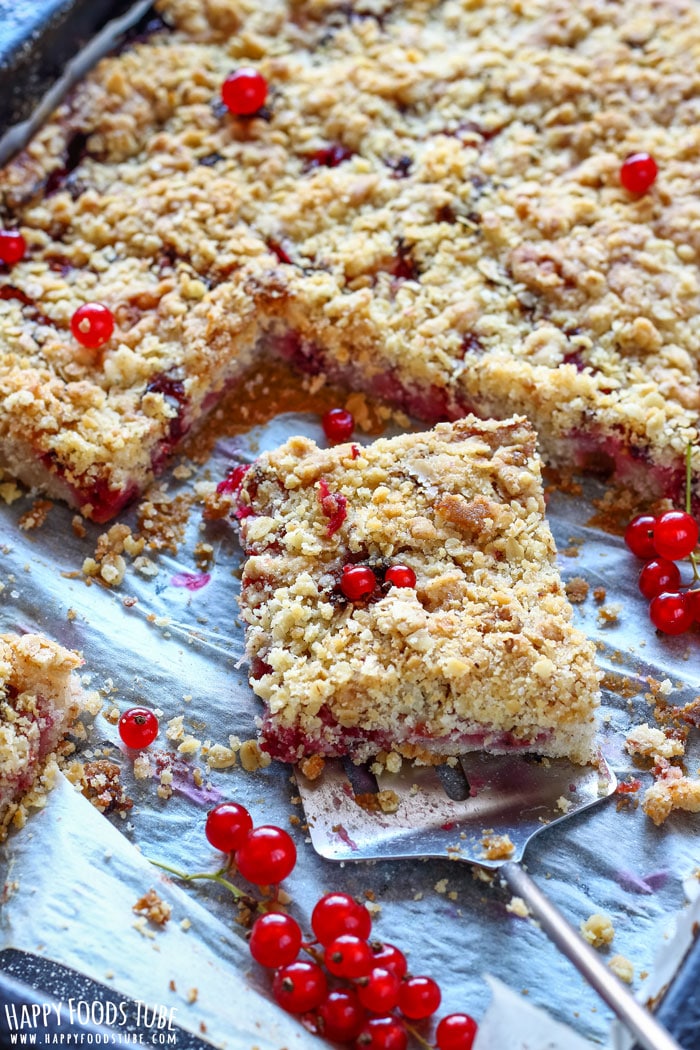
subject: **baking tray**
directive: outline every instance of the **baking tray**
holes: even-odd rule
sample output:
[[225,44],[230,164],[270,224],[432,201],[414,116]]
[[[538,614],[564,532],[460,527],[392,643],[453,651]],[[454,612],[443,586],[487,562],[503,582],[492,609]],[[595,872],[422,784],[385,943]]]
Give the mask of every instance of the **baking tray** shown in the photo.
[[[50,108],[100,53],[162,25],[155,19],[148,3],[71,2],[0,3],[0,115],[0,131],[22,121],[20,131],[6,140],[6,151],[12,150]],[[453,956],[460,937],[449,937],[444,944],[432,944],[427,928],[427,910],[418,903],[433,886],[444,880],[454,886],[454,866],[437,864],[428,877],[418,872],[410,879],[412,899],[406,899],[406,885],[397,885],[398,875],[391,865],[374,867],[371,875],[329,872],[315,859],[306,858],[305,865],[310,891],[318,884],[341,884],[358,893],[369,885],[391,914],[390,929],[425,929],[429,949],[420,951],[421,958],[432,965],[432,972],[439,973],[446,952]],[[5,1003],[32,991],[64,999],[73,987],[79,995],[88,976],[63,968],[58,979],[55,960],[40,959],[25,951],[10,949],[0,954],[0,995]],[[547,973],[556,974],[551,1006],[565,1015],[574,1013],[573,1004],[580,1002],[582,1011],[596,1012],[595,998],[579,986],[576,975],[561,976],[558,959],[537,930],[525,937],[513,951],[525,950],[534,957],[525,965],[493,967],[505,979],[515,984],[532,970],[533,989],[545,987]],[[657,995],[664,1021],[688,1050],[700,1047],[700,992],[697,979],[698,955],[696,950],[667,985],[666,996]],[[66,643],[80,648],[81,634],[69,628],[62,615],[63,595],[47,606],[39,591],[33,605],[24,592],[5,604],[3,629],[17,622],[36,624]],[[318,423],[312,419],[284,418],[278,428],[267,428],[244,447],[224,443],[212,460],[212,476],[221,476],[232,457],[251,455],[260,444],[271,443],[301,429],[313,433]],[[551,881],[554,898],[570,913],[604,889],[600,871],[594,871],[579,897],[566,888],[572,877],[565,867]],[[504,902],[477,893],[467,893],[468,907],[485,909],[477,926],[480,937],[493,927],[498,944],[505,934],[503,915]],[[554,835],[537,867],[550,875],[562,851],[580,851],[584,857],[589,848],[585,827],[580,824],[571,838]],[[668,894],[654,908],[653,923],[640,922],[645,943],[643,958],[649,964],[654,953],[650,938],[660,941],[662,927],[672,916],[673,906],[681,903],[678,895]],[[277,813],[282,823],[289,796],[286,772],[279,770],[265,778],[265,790],[276,796],[268,805],[272,819]],[[660,837],[641,820],[635,832],[642,840],[641,857],[647,856],[650,864],[664,853]],[[553,507],[559,547],[565,546],[568,534],[580,521],[580,510]],[[591,613],[587,626],[592,634],[596,634],[612,665],[617,662],[616,654],[628,640],[623,634],[614,645]],[[585,568],[597,572],[596,557],[620,557],[619,544],[597,535],[593,529],[592,539],[601,549],[591,551]],[[433,894],[435,911],[456,928],[466,921],[461,908],[450,904],[448,897]],[[659,652],[647,652],[652,670],[667,663],[669,670],[677,673],[678,648],[665,649],[662,641]],[[235,571],[239,554],[231,537],[215,537],[220,545],[223,571]],[[602,1009],[593,1023],[583,1023],[580,1031],[596,1040],[603,1038],[609,1022]],[[277,1045],[319,1045],[294,1022],[298,1030],[290,1039],[290,1029],[284,1028]],[[17,513],[3,511],[0,524],[4,540],[16,526]],[[109,618],[109,605],[118,599],[104,591],[95,605],[101,618]],[[40,535],[27,541],[42,558],[50,554],[51,544]],[[678,818],[673,835],[692,836],[692,818]],[[60,531],[69,527],[70,513],[60,509],[51,525]],[[640,600],[623,593],[623,603],[643,617]],[[472,948],[464,952],[472,965],[491,953]],[[102,664],[99,658],[95,666],[107,676],[110,656],[108,637]],[[78,550],[71,550],[65,566],[68,571],[78,563]],[[630,835],[619,845],[623,855],[633,849]],[[237,670],[237,687],[245,692],[245,675]],[[583,565],[569,566],[569,575],[585,571]],[[174,575],[179,567],[191,571],[191,564],[169,566]],[[620,900],[607,889],[614,911]],[[452,1009],[468,1009],[472,1004],[451,1003]],[[483,995],[473,1011],[478,1014],[486,1002]],[[686,861],[692,850],[685,851],[686,838],[680,853]],[[192,543],[180,556],[186,561],[192,550]],[[151,695],[157,696],[160,682],[153,682]],[[610,574],[600,569],[600,580],[610,580]],[[608,816],[605,834],[611,834],[612,821]],[[275,1008],[261,1000],[265,1011]],[[197,1038],[190,1034],[180,1036],[183,1040]],[[636,634],[632,645],[640,644]],[[215,900],[211,907],[221,908]]]

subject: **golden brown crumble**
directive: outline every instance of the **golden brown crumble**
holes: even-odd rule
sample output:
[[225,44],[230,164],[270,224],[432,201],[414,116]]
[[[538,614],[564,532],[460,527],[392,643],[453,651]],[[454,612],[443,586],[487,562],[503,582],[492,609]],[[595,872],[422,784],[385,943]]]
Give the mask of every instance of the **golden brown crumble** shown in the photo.
[[133,806],[133,801],[126,793],[121,781],[121,770],[119,765],[107,759],[96,759],[84,763],[82,770],[81,787],[83,795],[102,813],[115,812],[123,814],[129,811]]
[[[698,367],[697,206],[693,168],[700,150],[695,79],[700,42],[700,14],[693,0],[591,0],[567,7],[556,0],[381,4],[376,17],[327,0],[302,5],[290,0],[240,0],[232,10],[209,0],[160,0],[159,9],[172,27],[103,60],[3,174],[0,189],[5,211],[28,239],[29,253],[12,271],[12,291],[2,302],[3,353],[0,362],[0,439],[8,469],[99,518],[150,480],[153,468],[225,388],[246,373],[258,352],[312,359],[309,367],[359,388],[391,387],[395,399],[431,421],[448,413],[527,414],[541,434],[543,454],[555,464],[604,469],[624,464],[630,484],[649,494],[680,488],[684,448],[697,437]],[[269,104],[262,116],[242,121],[220,110],[220,83],[241,60],[259,68],[270,84]],[[76,345],[69,332],[71,314],[87,299],[106,303],[116,316],[116,335],[97,355]],[[637,149],[652,149],[661,174],[649,193],[633,196],[619,184],[620,162]],[[84,150],[68,177],[60,176],[73,143],[84,140]],[[330,166],[319,151],[338,146],[343,160]],[[54,193],[42,192],[53,173]]]
[[164,926],[169,920],[172,913],[172,906],[161,898],[152,887],[134,904],[132,910],[138,914],[143,914],[153,925]]
[[40,528],[44,525],[53,506],[52,501],[40,499],[34,502],[31,508],[27,511],[19,518],[18,523],[19,528],[25,531],[30,531]]
[[610,916],[606,914],[598,913],[594,913],[586,920],[580,924],[580,929],[583,937],[592,947],[597,948],[608,946],[612,943],[615,931]]
[[570,603],[577,604],[584,602],[588,595],[590,587],[587,581],[582,577],[577,576],[568,580],[565,585],[565,590]]

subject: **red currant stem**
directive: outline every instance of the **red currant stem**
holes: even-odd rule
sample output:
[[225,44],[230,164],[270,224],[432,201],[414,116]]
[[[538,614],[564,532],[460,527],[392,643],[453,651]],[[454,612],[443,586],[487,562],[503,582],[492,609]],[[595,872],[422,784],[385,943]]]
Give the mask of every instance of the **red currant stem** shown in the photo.
[[415,1027],[415,1026],[406,1019],[402,1017],[402,1023],[409,1034],[420,1044],[427,1050],[435,1050],[435,1047],[422,1036],[420,1032]]
[[227,879],[223,878],[222,873],[228,869],[224,868],[214,873],[203,872],[187,873],[167,864],[149,858],[151,864],[173,875],[183,881],[207,880],[216,882],[230,891],[235,898],[248,902],[254,901],[256,908],[261,911],[268,911],[265,903],[259,902],[253,898]]
[[301,947],[311,958],[321,966],[325,965],[324,955],[322,951],[318,951],[312,944],[302,942]]

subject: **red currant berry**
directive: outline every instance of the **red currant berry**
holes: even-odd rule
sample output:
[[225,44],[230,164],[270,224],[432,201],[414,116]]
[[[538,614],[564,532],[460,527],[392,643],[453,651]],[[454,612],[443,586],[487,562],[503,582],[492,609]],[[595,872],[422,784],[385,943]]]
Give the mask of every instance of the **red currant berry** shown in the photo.
[[363,1006],[374,1013],[383,1015],[388,1014],[398,1005],[401,980],[395,973],[382,967],[374,966],[368,975],[359,979],[358,984],[358,997]]
[[322,426],[325,434],[329,441],[336,442],[347,441],[351,436],[354,430],[355,423],[353,415],[347,410],[340,408],[333,408],[326,412],[322,418]]
[[404,977],[407,971],[408,966],[406,957],[403,952],[392,944],[376,942],[372,944],[374,966],[383,968],[391,971],[400,979]]
[[0,230],[0,261],[6,265],[11,266],[21,261],[25,256],[27,247],[25,239],[18,231],[4,230]]
[[320,1006],[327,994],[327,980],[324,972],[317,963],[297,960],[278,969],[275,974],[272,989],[274,998],[283,1009],[292,1014],[303,1014]]
[[416,575],[413,569],[406,565],[395,564],[388,568],[385,574],[385,581],[391,585],[400,588],[415,588],[416,582]]
[[279,827],[263,825],[253,829],[235,853],[235,861],[240,874],[249,881],[257,885],[278,884],[292,872],[296,861],[296,848],[289,834]]
[[159,729],[158,719],[152,711],[144,707],[133,707],[124,712],[119,719],[118,728],[119,734],[125,746],[136,751],[147,747],[156,739]]
[[[363,939],[369,938],[371,930],[371,916],[367,909],[348,894],[338,892],[327,894],[320,898],[312,911],[311,924],[315,936],[321,944],[327,945],[337,937],[344,933],[351,933]],[[377,956],[375,952],[373,962],[377,966]]]
[[368,975],[373,966],[373,955],[371,947],[367,941],[353,934],[342,934],[333,940],[325,947],[324,958],[325,964],[330,973],[335,976],[351,979]]
[[624,541],[629,550],[638,557],[647,559],[653,557],[657,553],[654,544],[654,532],[657,520],[655,516],[648,514],[637,515],[628,525],[624,534]]
[[371,1018],[363,1028],[358,1037],[355,1044],[358,1050],[406,1050],[408,1039],[406,1031],[400,1020],[394,1017]]
[[345,597],[354,602],[363,600],[370,596],[376,587],[376,576],[370,567],[361,565],[344,566],[340,584],[340,588]]
[[251,932],[249,943],[250,952],[255,961],[264,967],[273,968],[289,964],[296,959],[302,943],[302,932],[297,922],[290,916],[283,913],[271,912],[259,916],[254,923]]
[[259,111],[265,103],[267,95],[267,81],[257,70],[247,67],[241,67],[227,77],[222,85],[221,92],[223,103],[231,113],[237,116],[250,116]]
[[76,340],[82,345],[90,349],[97,349],[104,345],[112,336],[114,329],[114,318],[110,310],[102,304],[95,302],[89,302],[78,308],[71,318],[71,331]]
[[436,1042],[439,1050],[471,1050],[478,1028],[473,1018],[465,1014],[452,1014],[441,1019],[436,1030]]
[[654,546],[656,553],[662,557],[672,560],[678,560],[687,557],[696,547],[700,530],[696,521],[688,512],[676,510],[671,510],[664,513],[657,518],[654,530]]
[[657,558],[651,560],[644,565],[640,572],[638,581],[639,589],[643,596],[650,599],[665,591],[677,591],[681,581],[681,573],[675,562],[662,558]]
[[620,169],[620,180],[623,187],[631,193],[642,194],[648,191],[655,181],[658,173],[657,165],[653,157],[648,152],[638,152],[630,155],[623,162]]
[[319,1025],[322,1035],[327,1039],[338,1042],[350,1042],[357,1038],[366,1021],[366,1013],[359,1001],[356,992],[352,989],[337,989],[330,992],[318,1009]]
[[253,828],[253,820],[246,808],[236,802],[223,802],[214,807],[207,815],[205,827],[205,835],[210,844],[216,849],[226,853],[232,852],[240,848]]
[[406,978],[400,986],[399,999],[399,1007],[406,1017],[415,1020],[423,1019],[432,1015],[439,1007],[441,1000],[440,988],[432,978],[424,976]]
[[694,621],[693,603],[687,602],[684,594],[671,592],[665,592],[656,596],[650,601],[649,614],[651,621],[655,628],[667,634],[678,635],[687,631]]

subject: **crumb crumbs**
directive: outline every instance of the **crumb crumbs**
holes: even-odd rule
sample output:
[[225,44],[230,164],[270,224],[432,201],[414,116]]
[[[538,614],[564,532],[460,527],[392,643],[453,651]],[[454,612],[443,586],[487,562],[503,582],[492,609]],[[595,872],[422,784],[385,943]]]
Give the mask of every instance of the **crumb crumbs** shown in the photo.
[[325,766],[325,759],[320,755],[316,754],[303,759],[300,763],[300,769],[302,773],[308,780],[313,781],[317,779],[321,774]]
[[515,845],[507,834],[499,835],[488,833],[481,839],[481,844],[483,848],[483,858],[491,860],[507,859],[512,856],[515,850]]
[[632,984],[634,979],[634,969],[633,964],[625,957],[619,954],[612,957],[607,964],[609,968],[619,979],[628,984]]
[[606,600],[607,594],[606,588],[602,586],[598,586],[593,589],[592,593],[594,601],[599,604],[604,602]]
[[594,948],[599,948],[610,945],[614,938],[614,928],[610,916],[603,913],[594,913],[586,920],[580,924],[580,930],[584,940]]
[[18,527],[24,531],[30,531],[42,527],[45,523],[49,514],[53,507],[53,502],[43,499],[38,499],[33,503],[32,507],[19,518]]
[[584,602],[588,595],[589,591],[589,584],[583,577],[577,576],[570,579],[565,585],[565,591],[569,600],[572,604],[576,604]]
[[613,624],[618,622],[622,607],[621,603],[615,603],[608,605],[603,605],[598,611],[598,621],[603,626]]
[[169,921],[172,911],[171,905],[160,897],[152,887],[134,904],[132,910],[138,914],[144,915],[148,921],[155,925],[163,926]]
[[514,896],[510,900],[506,905],[506,911],[521,918],[528,918],[530,915],[530,911],[522,897]]
[[247,772],[253,772],[269,766],[271,762],[270,756],[261,750],[258,740],[250,739],[241,743],[239,755],[242,767]]

